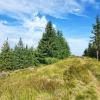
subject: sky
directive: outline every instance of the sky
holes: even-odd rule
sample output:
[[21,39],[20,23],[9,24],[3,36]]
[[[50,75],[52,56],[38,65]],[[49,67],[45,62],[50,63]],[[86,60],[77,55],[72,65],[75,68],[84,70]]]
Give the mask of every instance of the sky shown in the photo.
[[90,37],[92,29],[92,25],[95,24],[95,19],[97,15],[100,15],[100,0],[0,0],[0,47],[2,47],[3,43],[8,37],[11,48],[12,47],[14,47],[17,42],[18,42],[20,37],[23,39],[24,44],[27,44],[29,47],[34,46],[35,49],[38,45],[39,40],[42,38],[42,35],[45,29],[45,27],[48,21],[52,21],[54,27],[62,32],[66,40],[69,44],[72,54],[79,56],[81,56],[86,48],[88,47],[88,44],[90,40],[89,36]]

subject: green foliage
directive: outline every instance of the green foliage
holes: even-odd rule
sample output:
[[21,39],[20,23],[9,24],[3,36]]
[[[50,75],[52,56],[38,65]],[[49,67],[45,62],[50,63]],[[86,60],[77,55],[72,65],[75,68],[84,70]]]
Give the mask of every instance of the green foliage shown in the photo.
[[100,20],[99,16],[96,17],[96,21],[95,25],[93,25],[92,35],[91,40],[88,47],[84,52],[84,56],[87,56],[97,58],[97,60],[100,59]]
[[14,49],[11,49],[8,43],[8,40],[6,40],[2,48],[0,55],[0,70],[12,70],[24,68],[32,66],[37,65],[37,61],[38,62],[35,57],[35,52],[33,48],[28,48],[28,46],[24,47],[24,45],[22,40],[21,37],[18,43],[15,47]]
[[96,49],[100,49],[100,44],[99,46],[100,42],[100,19],[98,15],[96,18],[96,23],[93,27],[93,31],[92,32],[93,36],[91,38],[92,43],[93,42],[96,47]]
[[22,39],[21,41],[21,37],[20,39],[14,50],[14,63],[15,67],[14,65],[15,69],[23,68],[27,68],[27,67],[35,65],[35,61],[34,63],[35,59],[34,61],[35,58],[34,53],[34,49],[32,48],[28,48],[28,46],[24,47],[23,44]]
[[69,46],[67,42],[64,38],[62,32],[58,31],[57,34],[57,41],[56,45],[57,47],[57,51],[55,53],[55,57],[60,58],[58,59],[62,59],[68,57],[70,54],[70,50]]
[[24,50],[23,43],[21,39],[21,37],[17,45],[15,46],[14,51],[14,63],[15,67],[14,65],[15,69],[22,68],[23,68],[23,66],[24,60],[23,62],[24,54]]
[[39,43],[38,48],[38,50],[40,54],[40,56],[45,57],[54,57],[54,52],[56,49],[56,34],[51,22],[48,22],[47,27],[46,25],[45,33],[44,33],[42,38]]
[[62,34],[59,30],[57,33],[53,27],[51,22],[48,22],[47,27],[46,25],[45,33],[44,33],[42,38],[39,43],[38,47],[39,59],[41,63],[45,63],[43,61],[45,57],[53,57],[57,58],[62,59],[69,56],[70,55],[70,51],[69,47],[67,43],[62,35]]
[[54,63],[58,61],[58,59],[63,59],[69,56],[70,54],[70,49],[67,42],[65,40],[62,34],[62,32],[58,31],[56,31],[53,27],[52,23],[50,22],[48,22],[47,27],[46,25],[45,31],[42,38],[39,43],[38,47],[35,51],[33,48],[28,48],[28,46],[25,47],[23,42],[21,38],[20,39],[16,46],[14,47],[16,48],[11,49],[8,43],[8,40],[5,42],[2,48],[0,55],[0,70],[4,70],[2,69],[8,70],[12,70],[26,68],[30,66],[34,66],[34,65],[36,66],[40,64],[50,64]]
[[13,61],[12,63],[13,57],[13,51],[14,50],[10,49],[10,47],[8,43],[8,38],[4,43],[2,49],[1,48],[0,59],[0,69],[3,70],[8,70],[12,69],[13,65]]
[[84,52],[84,56],[93,57],[91,58],[96,58],[96,49],[94,45],[90,43],[89,42],[88,50],[87,48]]
[[45,62],[44,60],[45,64],[52,64],[57,62],[59,60],[56,58],[55,58],[48,57],[44,58]]

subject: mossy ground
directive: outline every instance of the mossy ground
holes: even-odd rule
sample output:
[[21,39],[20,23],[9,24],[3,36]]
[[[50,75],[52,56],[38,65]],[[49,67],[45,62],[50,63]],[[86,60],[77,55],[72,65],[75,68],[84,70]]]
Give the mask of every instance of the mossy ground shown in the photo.
[[0,100],[100,100],[100,62],[97,62],[95,59],[87,58],[71,57],[64,60],[62,60],[56,63],[51,65],[43,66],[36,68],[29,68],[21,70],[18,70],[10,72],[9,73],[8,75],[4,77],[0,77]]

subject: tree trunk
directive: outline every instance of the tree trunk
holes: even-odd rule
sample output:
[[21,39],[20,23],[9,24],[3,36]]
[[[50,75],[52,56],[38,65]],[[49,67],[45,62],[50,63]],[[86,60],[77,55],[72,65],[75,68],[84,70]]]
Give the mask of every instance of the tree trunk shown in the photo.
[[96,51],[97,61],[99,60],[99,51],[98,50]]

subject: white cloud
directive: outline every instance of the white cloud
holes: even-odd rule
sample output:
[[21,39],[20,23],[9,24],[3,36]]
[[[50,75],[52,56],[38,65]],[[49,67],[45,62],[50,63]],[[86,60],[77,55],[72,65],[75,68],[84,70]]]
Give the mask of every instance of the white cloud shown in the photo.
[[44,31],[44,29],[47,23],[47,18],[46,20],[45,16],[41,17],[41,18],[37,16],[33,16],[35,17],[32,19],[27,19],[23,20],[23,24],[20,26],[9,26],[4,24],[5,21],[0,23],[0,34],[1,32],[0,37],[0,39],[1,45],[8,36],[10,44],[12,44],[12,47],[17,41],[18,43],[19,38],[22,37],[24,43],[29,45],[30,46],[34,45],[36,47],[40,39],[41,38]]
[[71,38],[67,39],[67,40],[71,49],[72,54],[74,54],[78,56],[81,56],[86,48],[88,47],[89,39],[87,38]]
[[40,30],[44,30],[45,27],[47,23],[47,21],[45,17],[46,16],[44,16],[40,18],[38,17],[34,17],[36,18],[29,20],[31,19],[24,19],[23,27],[29,30],[30,31],[34,30],[32,31],[34,31],[38,28]]
[[27,15],[28,18],[29,16],[32,17],[35,15],[33,14],[42,13],[58,18],[62,18],[66,17],[66,14],[72,13],[70,14],[80,15],[78,14],[82,15],[83,11],[84,13],[85,7],[86,5],[90,3],[90,4],[94,4],[94,6],[99,6],[100,8],[100,4],[95,0],[0,0],[0,13],[9,15],[17,19],[22,20],[23,20],[24,17],[26,17],[25,15]]
[[20,18],[24,19],[22,18],[26,16],[24,15],[31,15],[33,14],[34,16],[34,13],[44,13],[51,16],[58,18],[63,18],[67,13],[78,14],[82,13],[84,10],[84,6],[82,2],[95,3],[97,2],[94,0],[78,0],[80,1],[76,0],[0,0],[0,13],[7,14],[20,20]]
[[[0,21],[0,46],[7,37],[8,37],[11,44],[15,44],[18,41],[19,37],[22,37],[24,42],[30,46],[33,44],[35,45],[35,47],[37,46],[38,42],[42,36],[42,34],[44,30],[45,26],[47,22],[46,16],[38,17],[39,12],[41,15],[44,14],[49,15],[54,17],[57,18],[65,18],[67,14],[83,15],[82,14],[85,9],[85,5],[83,5],[87,3],[94,4],[99,4],[95,1],[97,0],[0,0],[0,15],[5,15],[10,17],[13,18],[17,19],[17,21],[19,21],[21,25],[13,26],[9,25],[9,23],[13,23],[6,20]],[[77,48],[81,48],[81,46],[79,43],[79,41],[83,43],[84,42],[83,48],[80,50],[83,50],[83,49],[87,44],[86,40],[74,39],[69,39],[70,46],[71,46],[73,54],[75,52]],[[76,47],[74,47],[74,43],[76,43]],[[55,24],[54,27],[56,27]],[[73,44],[73,48],[72,46]],[[78,51],[80,52],[82,51]]]

